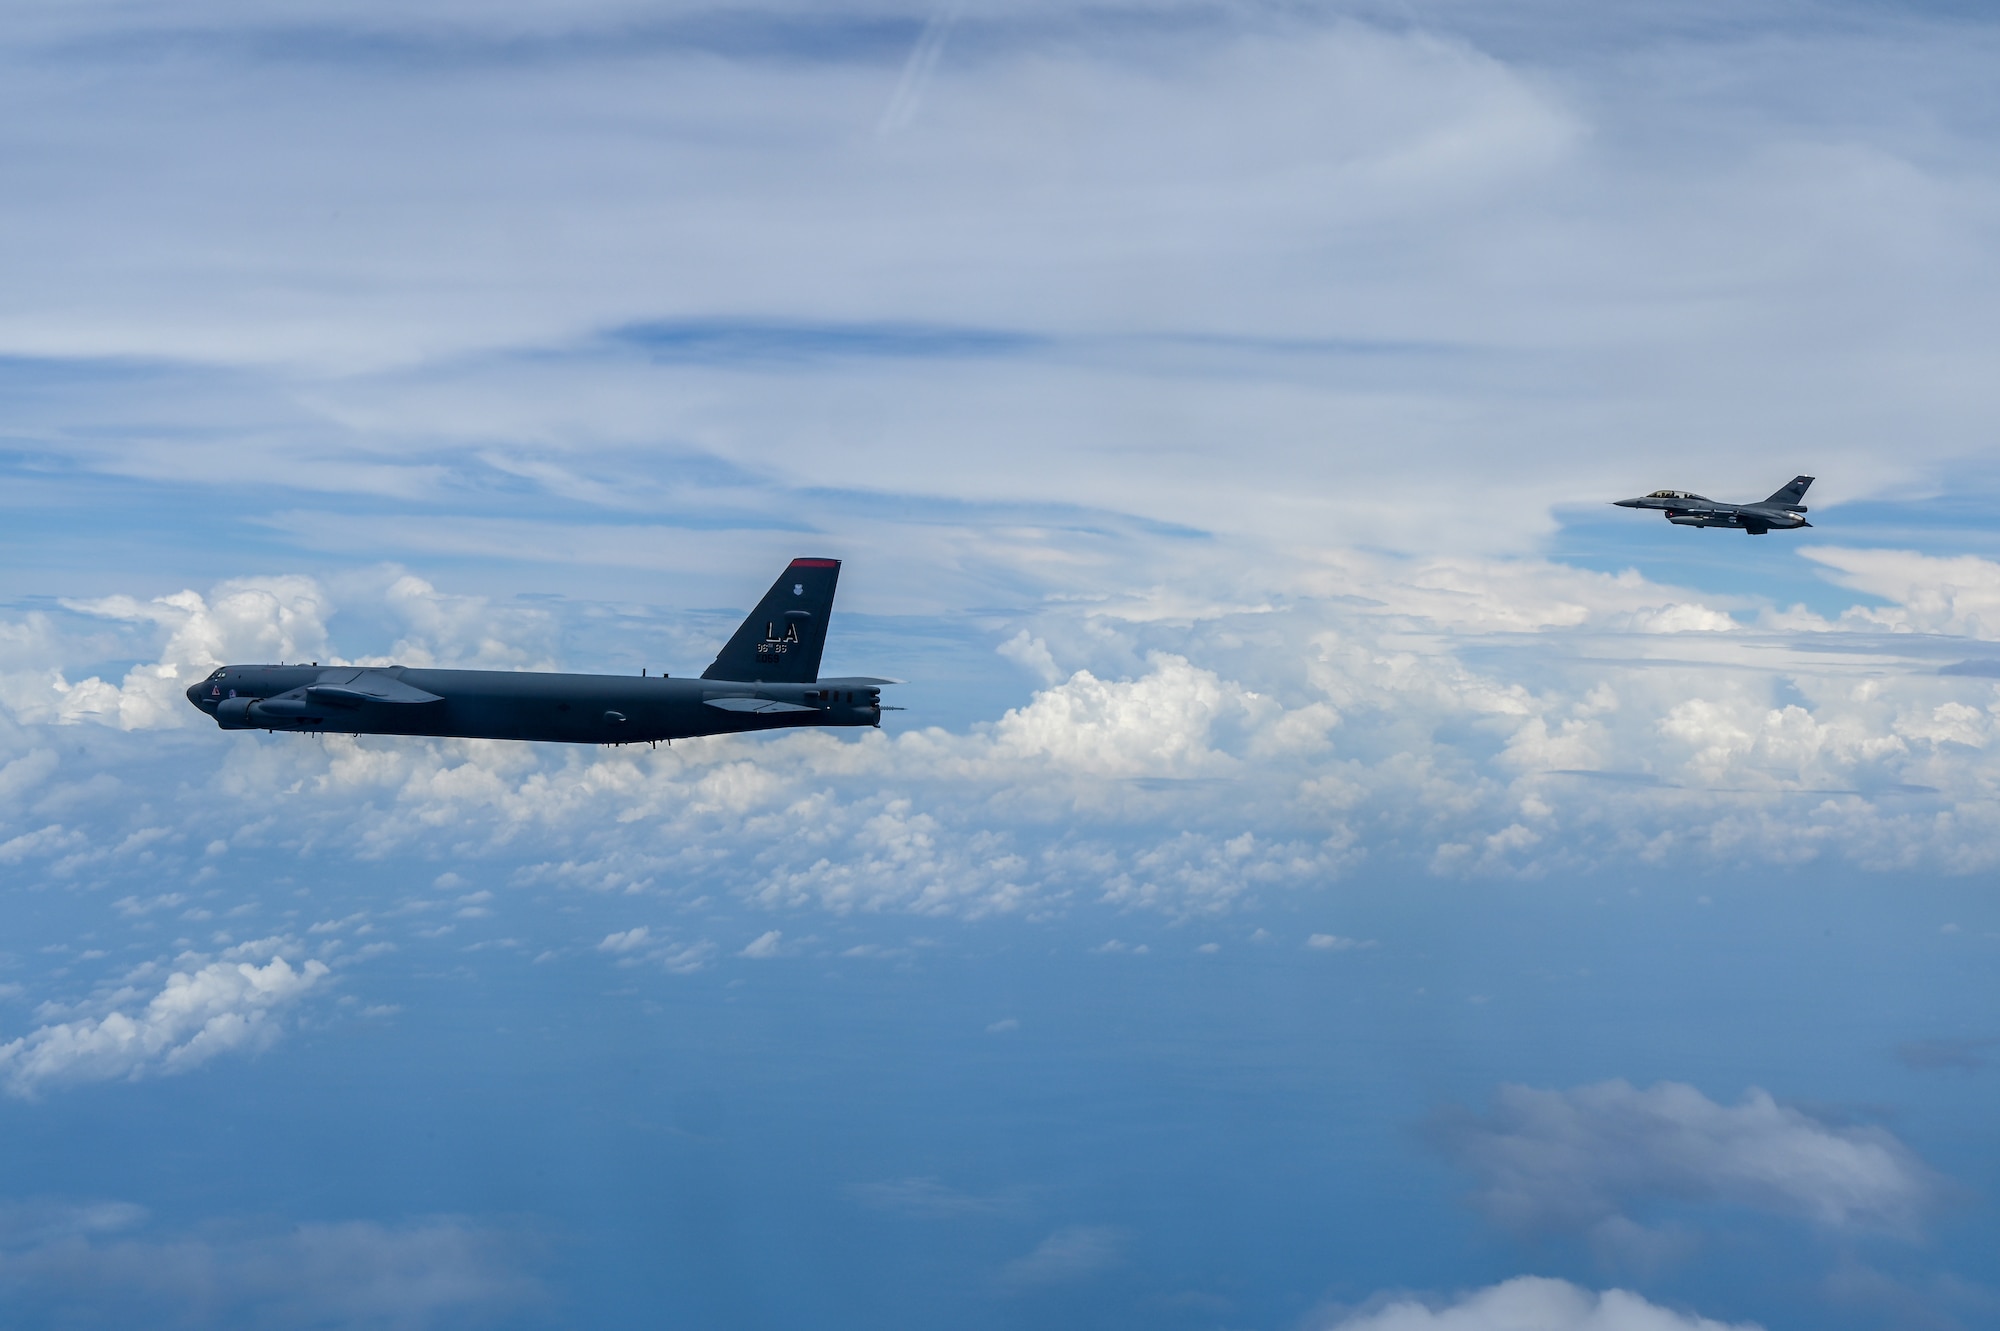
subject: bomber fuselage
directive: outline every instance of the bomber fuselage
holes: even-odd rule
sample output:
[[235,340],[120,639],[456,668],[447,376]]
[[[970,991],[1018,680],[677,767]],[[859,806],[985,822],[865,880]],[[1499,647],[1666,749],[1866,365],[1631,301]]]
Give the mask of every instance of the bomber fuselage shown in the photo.
[[732,682],[716,679],[356,666],[229,665],[187,689],[189,700],[225,728],[290,732],[443,736],[580,743],[632,743],[800,726],[877,727],[881,718],[879,681],[830,680],[807,683]]

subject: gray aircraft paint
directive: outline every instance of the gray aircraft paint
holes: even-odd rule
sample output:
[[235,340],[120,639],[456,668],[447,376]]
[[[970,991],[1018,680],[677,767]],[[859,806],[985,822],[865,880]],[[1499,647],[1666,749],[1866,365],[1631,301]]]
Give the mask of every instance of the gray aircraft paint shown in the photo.
[[873,677],[817,679],[840,565],[832,559],[795,559],[700,678],[311,665],[226,665],[187,690],[188,699],[225,729],[503,739],[575,743],[645,743],[697,736],[805,726],[878,726],[883,712],[879,686],[900,681]]
[[1684,491],[1661,490],[1636,498],[1612,502],[1620,507],[1663,510],[1669,522],[1675,525],[1740,529],[1751,535],[1764,535],[1770,531],[1804,528],[1812,525],[1801,516],[1809,510],[1800,502],[1815,477],[1800,475],[1763,501],[1747,504],[1728,504]]

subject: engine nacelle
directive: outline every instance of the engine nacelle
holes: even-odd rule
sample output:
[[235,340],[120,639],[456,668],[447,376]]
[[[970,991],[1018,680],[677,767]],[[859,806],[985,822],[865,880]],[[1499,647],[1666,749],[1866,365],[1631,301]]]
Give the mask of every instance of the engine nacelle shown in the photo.
[[214,715],[219,726],[224,729],[238,729],[255,728],[255,723],[250,717],[250,709],[261,700],[248,697],[231,697],[218,703]]
[[323,710],[298,697],[261,698],[237,697],[223,700],[217,706],[215,716],[219,726],[224,729],[283,728],[311,714],[316,715]]

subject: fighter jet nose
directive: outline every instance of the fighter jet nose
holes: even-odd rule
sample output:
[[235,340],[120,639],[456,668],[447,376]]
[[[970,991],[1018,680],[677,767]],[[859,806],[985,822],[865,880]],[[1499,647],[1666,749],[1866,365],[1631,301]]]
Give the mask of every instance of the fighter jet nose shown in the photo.
[[1629,507],[1638,507],[1640,502],[1638,499],[1626,499],[1628,500],[1612,501],[1614,506]]

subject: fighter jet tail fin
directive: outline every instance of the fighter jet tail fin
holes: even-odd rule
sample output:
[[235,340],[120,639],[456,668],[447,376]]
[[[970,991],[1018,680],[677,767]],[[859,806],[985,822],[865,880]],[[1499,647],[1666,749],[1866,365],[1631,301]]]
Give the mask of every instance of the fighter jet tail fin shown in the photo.
[[1802,503],[1804,495],[1816,478],[1802,475],[1795,478],[1764,501],[1764,505],[1802,512],[1806,510]]
[[810,683],[817,679],[841,562],[830,559],[799,558],[793,561],[727,643],[701,678],[751,682]]

